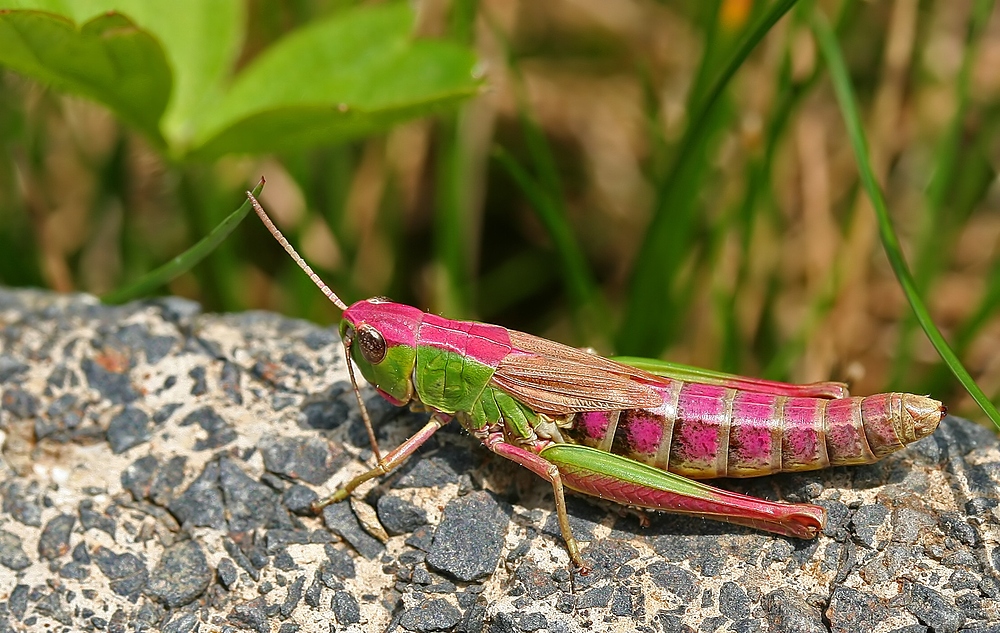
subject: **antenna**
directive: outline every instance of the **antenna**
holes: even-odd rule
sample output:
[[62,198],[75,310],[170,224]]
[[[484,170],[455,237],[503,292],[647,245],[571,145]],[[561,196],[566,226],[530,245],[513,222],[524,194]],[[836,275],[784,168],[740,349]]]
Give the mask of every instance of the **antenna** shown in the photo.
[[274,224],[255,197],[252,192],[248,191],[246,193],[256,213],[272,235],[286,251],[300,268],[307,274],[310,279],[323,293],[327,298],[343,311],[347,309],[346,305],[332,290],[311,268],[297,252]]
[[[246,194],[258,216],[272,235],[327,298],[343,311],[347,310],[347,306],[333,291],[311,268],[297,252],[274,224],[255,197],[252,192],[247,190]],[[371,444],[376,459],[380,464],[382,459],[370,417],[360,392],[353,370],[351,354],[353,338],[349,336],[344,339],[346,361],[350,379]]]

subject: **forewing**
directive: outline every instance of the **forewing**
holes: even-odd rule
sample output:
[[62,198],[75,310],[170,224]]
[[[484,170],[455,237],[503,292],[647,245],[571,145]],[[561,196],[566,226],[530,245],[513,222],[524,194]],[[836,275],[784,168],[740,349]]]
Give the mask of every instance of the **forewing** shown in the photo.
[[808,397],[832,399],[850,398],[848,386],[841,382],[828,381],[805,384],[786,383],[731,374],[655,359],[622,356],[613,358],[616,362],[634,367],[669,379],[715,385],[747,391],[793,397]]
[[511,343],[515,350],[500,363],[492,379],[496,385],[536,411],[552,415],[560,415],[574,412],[634,409],[656,407],[662,403],[662,396],[648,384],[659,381],[656,377],[641,371],[574,348],[516,331],[510,331]]

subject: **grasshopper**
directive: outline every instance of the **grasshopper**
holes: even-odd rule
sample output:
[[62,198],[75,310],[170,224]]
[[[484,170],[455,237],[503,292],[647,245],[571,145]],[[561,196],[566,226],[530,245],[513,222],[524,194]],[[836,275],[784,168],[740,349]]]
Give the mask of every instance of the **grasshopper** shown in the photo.
[[[947,408],[931,398],[901,392],[851,398],[844,383],[826,382],[798,385],[744,377],[648,359],[625,357],[610,359],[528,334],[485,323],[452,320],[383,298],[361,300],[348,307],[317,275],[278,230],[250,191],[246,193],[256,213],[296,263],[343,313],[339,329],[346,353],[348,370],[378,465],[349,481],[331,495],[313,504],[313,511],[345,499],[361,484],[395,470],[438,430],[454,418],[489,450],[530,470],[552,484],[559,526],[572,562],[583,572],[588,571],[568,522],[565,488],[633,507],[694,515],[805,539],[814,538],[826,523],[822,506],[768,501],[716,488],[694,480],[723,477],[747,477],[873,462],[935,431]],[[377,392],[395,406],[415,405],[433,412],[426,425],[383,457],[358,387],[351,360]]]

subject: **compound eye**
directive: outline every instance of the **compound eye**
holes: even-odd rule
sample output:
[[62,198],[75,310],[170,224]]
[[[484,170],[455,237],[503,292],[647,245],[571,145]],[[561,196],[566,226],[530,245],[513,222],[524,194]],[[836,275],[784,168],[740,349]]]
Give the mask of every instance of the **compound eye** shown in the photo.
[[361,353],[365,360],[372,364],[378,364],[386,357],[387,349],[386,344],[381,334],[372,326],[362,324],[357,331],[357,342],[360,348]]

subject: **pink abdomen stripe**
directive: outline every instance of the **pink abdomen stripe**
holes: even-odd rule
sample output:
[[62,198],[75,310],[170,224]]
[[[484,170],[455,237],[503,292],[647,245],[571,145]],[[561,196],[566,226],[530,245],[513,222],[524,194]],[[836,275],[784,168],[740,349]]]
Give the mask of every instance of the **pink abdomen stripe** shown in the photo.
[[795,397],[737,390],[725,387],[665,379],[652,387],[662,394],[664,403],[658,408],[615,411],[597,411],[578,413],[572,420],[572,426],[564,435],[568,441],[588,445],[694,479],[761,476],[773,473],[811,470],[840,465],[870,463],[905,445],[897,436],[893,416],[899,416],[901,394],[881,394],[873,396],[835,399]]

